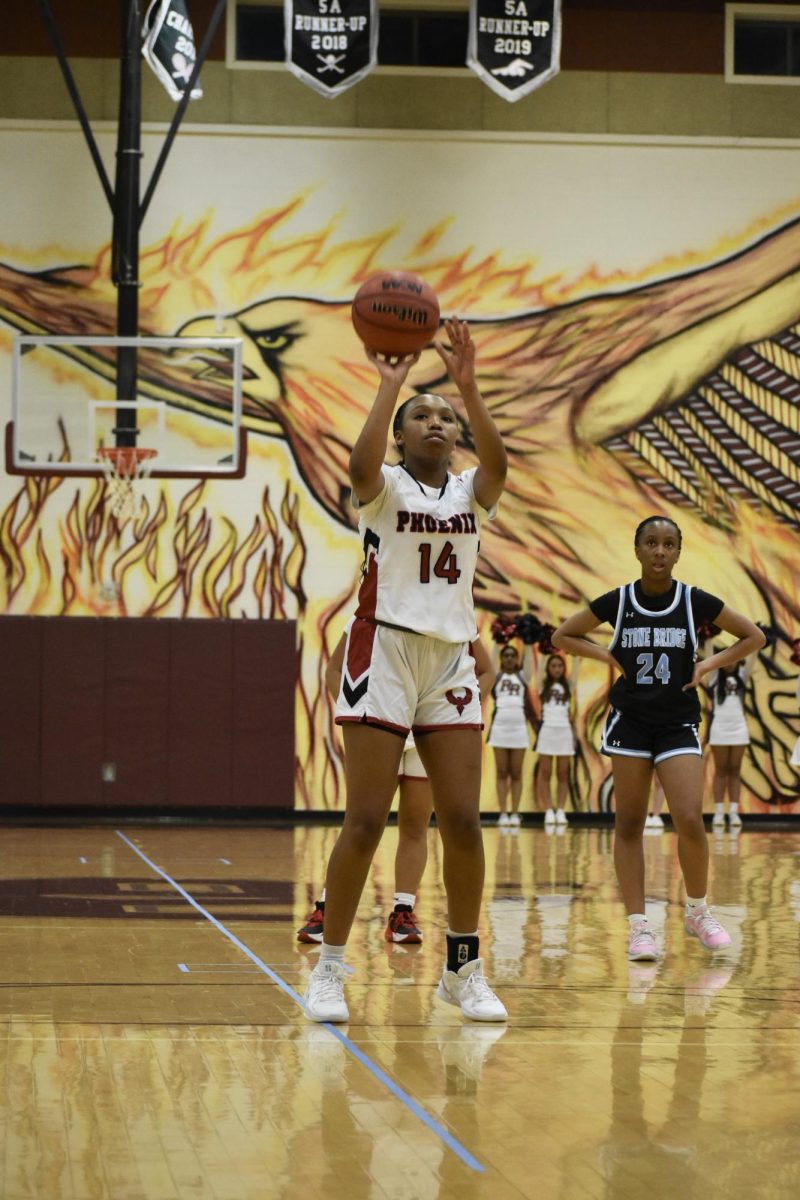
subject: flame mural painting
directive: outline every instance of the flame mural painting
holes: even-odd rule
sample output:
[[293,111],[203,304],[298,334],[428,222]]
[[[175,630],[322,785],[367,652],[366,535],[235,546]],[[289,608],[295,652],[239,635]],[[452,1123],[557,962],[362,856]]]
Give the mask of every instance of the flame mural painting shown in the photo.
[[[788,161],[780,160],[768,197],[753,184],[732,198],[725,187],[731,159],[757,173],[759,152],[720,147],[705,200],[728,197],[725,211],[686,214],[686,229],[659,226],[647,174],[654,155],[668,155],[673,211],[684,179],[696,179],[698,147],[603,147],[627,206],[620,224],[611,191],[589,204],[558,205],[555,193],[531,202],[547,212],[547,227],[525,209],[543,154],[588,189],[598,147],[590,145],[501,146],[400,138],[392,148],[395,175],[373,186],[379,143],[364,137],[338,138],[347,171],[322,139],[281,140],[282,174],[266,184],[248,138],[226,137],[218,183],[207,179],[206,161],[221,139],[201,134],[187,138],[179,172],[150,222],[168,230],[142,240],[140,333],[243,338],[244,410],[250,445],[246,478],[238,482],[149,481],[137,516],[119,522],[112,516],[104,480],[4,477],[0,494],[0,606],[9,614],[296,618],[299,638],[296,805],[339,809],[343,803],[341,750],[322,683],[326,662],[354,605],[361,557],[347,481],[347,458],[375,392],[375,375],[350,324],[351,295],[372,271],[400,267],[420,273],[436,288],[443,311],[468,317],[477,346],[481,389],[506,440],[510,458],[509,485],[497,518],[486,526],[474,593],[484,634],[496,612],[534,610],[549,623],[634,575],[633,528],[649,512],[665,512],[680,523],[685,538],[679,573],[769,627],[773,639],[760,656],[747,701],[753,743],[745,761],[746,808],[800,812],[800,776],[789,760],[799,729],[791,641],[800,635],[800,578],[797,561],[800,502],[800,203]],[[77,226],[40,197],[43,162],[63,161],[87,197],[92,181],[81,177],[63,133],[19,129],[37,148],[7,186],[39,195],[38,208],[0,235],[0,366],[5,405],[11,333],[114,333],[116,296],[109,280],[109,246],[90,242],[101,221],[90,201]],[[597,751],[609,679],[599,665],[586,662],[579,688],[576,794],[594,810],[609,804],[608,764]],[[231,392],[211,355],[199,363],[191,404],[165,375],[157,381],[188,441],[198,437],[197,414],[223,422]],[[451,392],[432,348],[411,373],[414,389]],[[491,203],[481,193],[487,160],[496,178],[513,179],[512,193]],[[54,369],[68,383],[86,376],[93,367],[61,354]],[[408,164],[431,155],[429,194],[419,197]],[[457,448],[455,470],[474,462],[466,434]],[[460,182],[458,211],[445,181],[451,168]],[[209,211],[194,212],[201,181]],[[514,171],[491,159],[509,155]]]

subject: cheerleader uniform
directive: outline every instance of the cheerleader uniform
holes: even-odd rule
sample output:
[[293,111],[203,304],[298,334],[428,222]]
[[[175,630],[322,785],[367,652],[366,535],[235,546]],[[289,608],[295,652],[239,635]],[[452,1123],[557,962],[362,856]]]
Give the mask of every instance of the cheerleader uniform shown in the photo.
[[551,686],[547,700],[542,706],[542,721],[536,744],[536,750],[539,754],[549,756],[575,756],[575,738],[569,714],[569,692],[562,682],[556,681]]
[[492,690],[494,705],[487,742],[490,747],[504,749],[526,749],[530,746],[526,710],[527,685],[521,671],[511,673],[499,672]]
[[743,687],[747,680],[747,672],[746,667],[738,681],[735,676],[727,675],[725,679],[725,693],[721,701],[717,699],[718,672],[712,672],[709,678],[709,690],[714,700],[713,713],[707,742],[711,746],[745,746],[750,744],[750,737],[742,701]]

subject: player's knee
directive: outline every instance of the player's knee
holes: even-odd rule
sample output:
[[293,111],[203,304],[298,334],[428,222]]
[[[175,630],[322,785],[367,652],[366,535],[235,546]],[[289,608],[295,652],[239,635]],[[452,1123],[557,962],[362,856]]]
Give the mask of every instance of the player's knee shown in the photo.
[[706,833],[702,811],[693,812],[679,811],[671,813],[672,821],[679,839],[686,838],[698,841],[706,839]]
[[428,822],[423,823],[419,822],[403,822],[401,821],[398,828],[399,836],[404,842],[418,844],[426,841],[428,830]]
[[636,839],[642,834],[646,818],[646,814],[620,814],[618,811],[615,815],[615,833],[617,838],[624,841]]
[[475,811],[460,810],[453,813],[449,813],[445,819],[440,821],[440,829],[443,840],[454,846],[467,846],[482,839],[479,812]]
[[365,814],[357,817],[348,819],[346,823],[346,831],[351,845],[358,853],[374,852],[379,842],[385,827],[385,821],[371,814]]

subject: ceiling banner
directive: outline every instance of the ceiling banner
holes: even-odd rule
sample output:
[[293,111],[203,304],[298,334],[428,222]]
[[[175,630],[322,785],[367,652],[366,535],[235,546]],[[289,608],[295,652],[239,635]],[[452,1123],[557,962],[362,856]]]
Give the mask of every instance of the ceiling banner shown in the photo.
[[335,97],[364,78],[377,65],[378,21],[378,0],[284,0],[286,39],[286,65],[299,79],[326,97]]
[[467,65],[498,95],[511,103],[519,100],[556,75],[560,68],[561,20],[561,0],[470,0],[470,14]]
[[[142,53],[146,61],[173,100],[180,101],[194,69],[196,57],[194,33],[184,0],[152,0],[144,18]],[[195,87],[191,93],[191,99],[199,99],[203,95],[201,87]]]

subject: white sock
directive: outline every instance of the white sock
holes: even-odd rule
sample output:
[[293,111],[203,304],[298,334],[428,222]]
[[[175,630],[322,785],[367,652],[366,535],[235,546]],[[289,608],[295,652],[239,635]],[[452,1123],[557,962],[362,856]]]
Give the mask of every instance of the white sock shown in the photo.
[[705,896],[701,898],[692,898],[687,896],[686,901],[686,908],[694,908],[706,905],[707,903],[707,897]]
[[327,888],[323,887],[320,899],[324,903],[326,899],[326,889]]
[[634,913],[628,915],[628,921],[631,926],[635,923],[648,923],[648,919],[645,913]]
[[720,802],[714,804],[715,813],[724,814],[724,802]]
[[325,961],[335,961],[343,963],[346,945],[337,946],[322,942],[319,965],[323,965]]
[[738,813],[738,802],[731,802],[729,806],[729,814],[732,815]]
[[413,909],[415,906],[416,895],[411,893],[405,893],[397,890],[394,895],[394,904],[409,905]]

